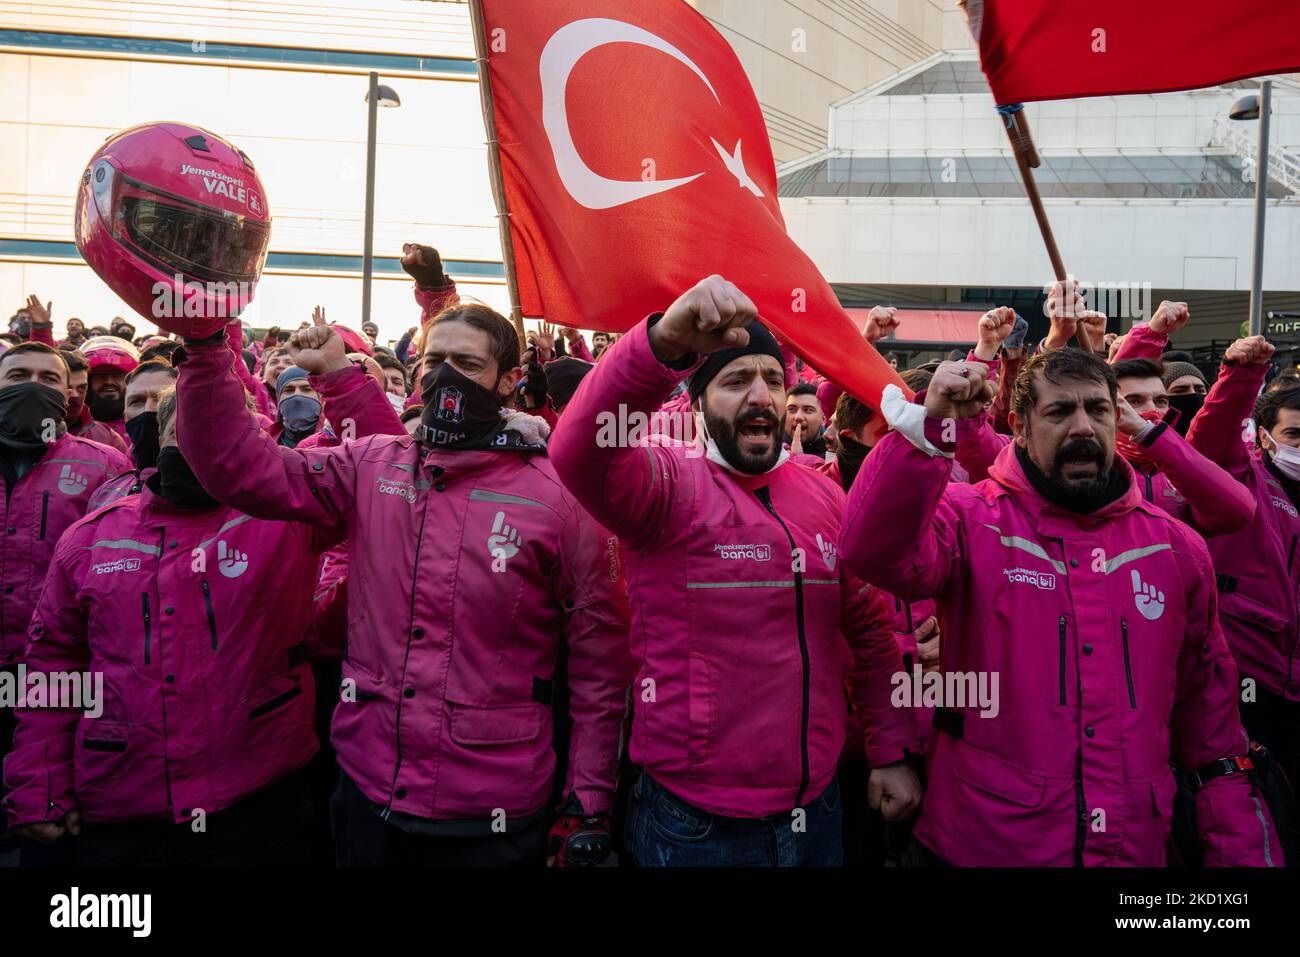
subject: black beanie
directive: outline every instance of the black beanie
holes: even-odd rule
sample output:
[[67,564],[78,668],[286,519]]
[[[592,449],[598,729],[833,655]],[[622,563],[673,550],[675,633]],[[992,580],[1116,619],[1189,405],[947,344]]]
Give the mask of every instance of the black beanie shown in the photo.
[[555,406],[564,406],[571,400],[583,378],[594,368],[593,364],[571,357],[566,356],[553,360],[545,365],[547,384],[547,391]]
[[689,397],[693,403],[703,393],[709,383],[730,363],[740,357],[752,355],[769,355],[774,357],[784,372],[785,360],[779,345],[771,332],[758,321],[753,321],[744,327],[749,334],[749,343],[743,347],[726,349],[710,354],[700,368],[690,377],[688,389]]

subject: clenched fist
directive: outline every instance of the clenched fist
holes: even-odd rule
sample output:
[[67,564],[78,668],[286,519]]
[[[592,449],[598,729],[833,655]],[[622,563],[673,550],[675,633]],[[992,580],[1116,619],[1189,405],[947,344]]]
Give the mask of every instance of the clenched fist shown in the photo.
[[1049,334],[1044,343],[1044,347],[1049,349],[1064,348],[1076,333],[1078,320],[1086,310],[1086,305],[1079,291],[1080,285],[1077,280],[1071,280],[1056,282],[1050,290],[1046,305],[1047,314],[1051,324]]
[[982,410],[985,403],[992,400],[996,393],[994,386],[987,380],[986,367],[979,362],[943,362],[934,374],[926,394],[925,407],[928,415],[939,419],[963,419],[975,416]]
[[871,309],[867,319],[863,334],[866,341],[873,345],[887,336],[900,325],[897,308],[877,306]]
[[287,349],[295,365],[314,375],[323,375],[350,365],[344,342],[333,328],[325,323],[323,308],[317,306],[313,314],[313,325],[294,333],[287,342]]
[[1262,336],[1254,336],[1237,340],[1231,344],[1225,352],[1224,361],[1232,361],[1242,365],[1251,364],[1266,364],[1270,362],[1275,352],[1275,347]]
[[744,347],[749,341],[749,335],[744,327],[759,316],[753,302],[733,284],[720,276],[715,275],[703,280],[673,303],[649,332],[652,349],[661,362],[674,362],[689,354],[706,354],[730,348]]
[[986,361],[991,361],[997,357],[998,350],[1014,329],[1016,318],[1015,310],[1008,307],[997,307],[984,314],[981,318],[978,325],[979,342],[975,350],[975,356]]
[[1188,323],[1190,315],[1187,302],[1178,302],[1162,301],[1149,323],[1150,331],[1171,337]]

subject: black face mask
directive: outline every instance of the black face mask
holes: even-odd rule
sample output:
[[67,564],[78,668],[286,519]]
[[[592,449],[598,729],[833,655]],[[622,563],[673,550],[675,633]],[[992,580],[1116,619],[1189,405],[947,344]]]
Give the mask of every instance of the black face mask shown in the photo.
[[451,449],[484,449],[494,444],[494,440],[504,427],[501,411],[501,400],[495,393],[468,378],[445,361],[425,372],[420,381],[423,404],[421,439],[428,445]]
[[40,449],[57,437],[57,428],[66,415],[66,393],[37,382],[30,381],[0,389],[0,444],[17,449]]
[[1178,434],[1185,437],[1193,420],[1204,404],[1207,396],[1203,394],[1190,393],[1192,394],[1168,395],[1169,406],[1180,413],[1174,427]]
[[841,434],[840,439],[840,450],[837,454],[837,459],[842,485],[846,493],[850,489],[865,459],[871,448]]
[[159,443],[160,439],[157,420],[157,413],[153,411],[145,411],[126,421],[125,428],[132,445],[131,451],[132,457],[138,469],[143,469],[156,467],[159,454]]
[[[1058,452],[1057,465],[1050,476],[1041,471],[1023,447],[1016,446],[1016,454],[1024,472],[1036,490],[1046,499],[1056,505],[1069,511],[1085,515],[1090,514],[1119,499],[1129,489],[1125,472],[1114,464],[1097,479],[1081,487],[1066,485],[1060,475],[1059,463],[1071,452],[1075,451],[1067,441]],[[1092,440],[1074,440],[1078,443],[1087,442]]]
[[187,509],[200,510],[216,508],[220,503],[204,490],[177,446],[170,446],[160,450],[157,456],[157,473],[149,478],[150,488],[176,506]]
[[120,392],[117,398],[109,398],[96,394],[93,389],[88,389],[86,402],[86,406],[90,409],[92,417],[98,422],[111,422],[121,420],[124,414],[124,394]]

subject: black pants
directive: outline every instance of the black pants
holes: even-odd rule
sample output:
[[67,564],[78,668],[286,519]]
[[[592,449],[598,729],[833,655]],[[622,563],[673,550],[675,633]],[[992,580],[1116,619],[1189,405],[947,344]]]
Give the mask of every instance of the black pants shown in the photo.
[[82,866],[245,866],[302,867],[314,864],[313,841],[315,822],[308,775],[300,770],[223,810],[207,815],[204,830],[196,833],[191,824],[157,820],[99,824],[83,822],[80,836],[74,840],[78,864]]
[[345,773],[340,773],[338,786],[331,801],[331,814],[338,865],[346,867],[387,866],[462,867],[527,867],[544,865],[549,826],[546,818],[521,832],[465,836],[431,836],[409,833],[382,819],[374,810],[371,802]]
[[1241,718],[1247,734],[1266,748],[1283,769],[1293,789],[1300,797],[1300,702],[1292,702],[1265,690],[1256,682],[1257,701],[1241,704]]
[[336,753],[332,745],[330,734],[333,712],[340,698],[341,661],[316,661],[311,663],[316,693],[314,723],[319,743],[319,750],[307,766],[316,823],[317,863],[324,868],[334,865],[334,848],[329,826],[330,800],[338,782],[339,772]]
[[[11,750],[16,726],[16,717],[13,709],[0,706],[0,768]],[[7,833],[6,816],[0,812],[0,851],[11,849],[17,839],[15,835]],[[0,777],[0,798],[4,795],[3,782],[4,778]]]

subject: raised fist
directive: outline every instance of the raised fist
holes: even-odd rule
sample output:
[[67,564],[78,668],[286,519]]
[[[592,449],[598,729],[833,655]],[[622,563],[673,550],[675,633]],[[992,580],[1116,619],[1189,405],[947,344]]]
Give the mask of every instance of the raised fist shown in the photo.
[[437,288],[446,285],[446,280],[441,259],[437,250],[430,246],[413,243],[405,243],[401,263],[403,269],[422,287]]
[[1171,337],[1185,326],[1190,316],[1187,302],[1178,302],[1162,301],[1149,323],[1150,331]]
[[926,393],[925,406],[928,415],[939,419],[963,419],[975,416],[982,410],[985,403],[992,400],[996,394],[993,384],[987,380],[987,368],[979,362],[943,362],[934,375]]
[[1255,364],[1266,364],[1270,362],[1275,352],[1275,347],[1262,336],[1254,336],[1237,340],[1231,344],[1225,352],[1224,361],[1232,361],[1242,365]]
[[287,343],[288,352],[295,365],[314,375],[322,375],[348,366],[346,347],[342,339],[333,328],[325,323],[324,310],[317,305],[313,313],[313,325],[294,333]]
[[759,316],[753,302],[733,284],[716,274],[703,280],[673,303],[658,322],[650,330],[651,345],[659,361],[672,362],[688,354],[705,354],[749,344],[749,335],[744,327]]
[[867,319],[863,334],[866,341],[873,345],[890,334],[894,330],[898,328],[900,324],[896,308],[890,307],[876,306],[871,309]]

